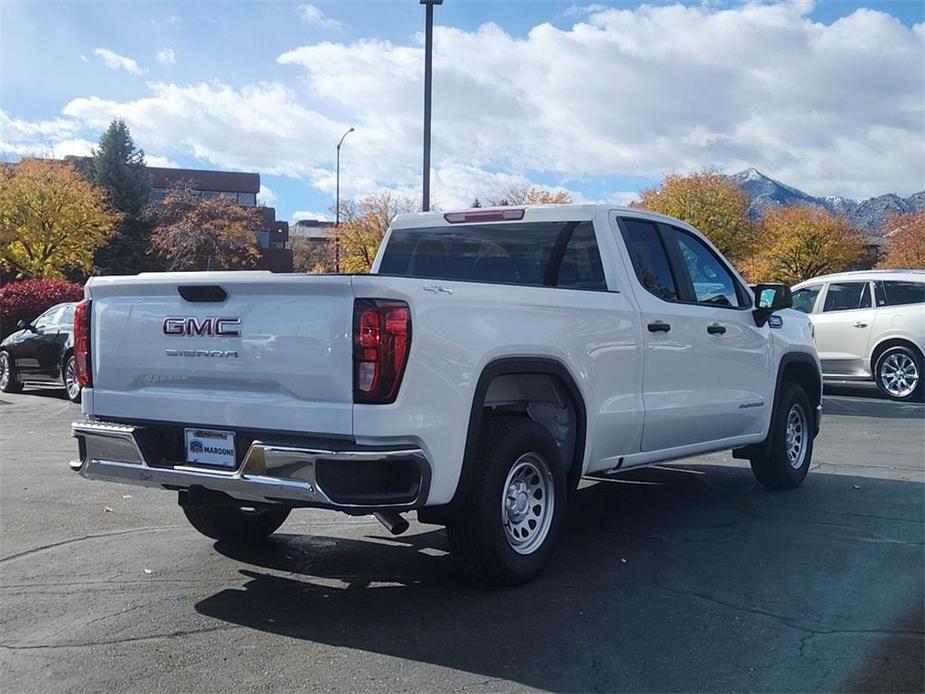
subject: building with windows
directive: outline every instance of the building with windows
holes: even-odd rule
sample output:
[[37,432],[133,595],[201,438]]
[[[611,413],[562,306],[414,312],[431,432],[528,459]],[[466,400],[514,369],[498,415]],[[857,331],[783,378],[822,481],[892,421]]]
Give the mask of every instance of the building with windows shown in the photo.
[[[260,177],[258,173],[158,167],[148,166],[147,170],[151,178],[151,200],[163,199],[170,187],[188,181],[204,197],[225,197],[243,206],[257,208],[263,220],[263,227],[254,230],[261,253],[261,260],[257,268],[278,272],[291,272],[293,267],[291,250],[289,246],[289,226],[287,222],[277,220],[275,208],[256,205],[260,186]],[[80,169],[84,169],[90,162],[90,158],[69,156],[64,160],[75,164]]]

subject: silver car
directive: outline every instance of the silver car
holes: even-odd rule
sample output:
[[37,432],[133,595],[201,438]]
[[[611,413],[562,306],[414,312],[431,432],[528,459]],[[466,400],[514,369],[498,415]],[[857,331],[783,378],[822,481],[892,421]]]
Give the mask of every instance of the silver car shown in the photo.
[[834,274],[815,278],[793,286],[793,307],[810,315],[814,328],[816,345],[821,360],[824,378],[828,381],[873,380],[885,396],[904,401],[922,399],[925,380],[923,372],[923,353],[925,349],[925,270],[872,270]]

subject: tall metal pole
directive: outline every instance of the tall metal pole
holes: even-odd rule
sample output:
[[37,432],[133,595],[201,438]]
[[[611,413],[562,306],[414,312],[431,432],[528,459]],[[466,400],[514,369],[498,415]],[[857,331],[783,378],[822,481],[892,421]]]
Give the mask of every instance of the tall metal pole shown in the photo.
[[339,193],[340,187],[339,183],[340,179],[340,153],[342,144],[347,135],[356,130],[351,126],[341,138],[336,147],[336,194],[335,213],[336,217],[335,221],[335,272],[340,273],[339,256],[339,236],[336,232],[339,228],[340,210],[340,198]]
[[431,150],[431,106],[432,84],[432,59],[433,37],[433,2],[426,2],[422,0],[426,7],[425,58],[424,91],[424,127],[422,211],[430,211],[430,172]]

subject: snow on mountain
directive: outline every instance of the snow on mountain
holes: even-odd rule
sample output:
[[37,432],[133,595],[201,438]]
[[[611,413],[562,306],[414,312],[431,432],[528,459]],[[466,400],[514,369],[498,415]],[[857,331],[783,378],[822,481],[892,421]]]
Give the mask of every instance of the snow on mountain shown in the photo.
[[906,198],[891,193],[861,201],[857,201],[839,196],[816,197],[768,177],[753,167],[729,177],[748,195],[752,202],[750,210],[755,217],[768,205],[780,205],[787,206],[801,204],[818,206],[838,214],[843,214],[861,228],[871,232],[880,230],[890,214],[914,212],[925,207],[925,191],[914,194]]

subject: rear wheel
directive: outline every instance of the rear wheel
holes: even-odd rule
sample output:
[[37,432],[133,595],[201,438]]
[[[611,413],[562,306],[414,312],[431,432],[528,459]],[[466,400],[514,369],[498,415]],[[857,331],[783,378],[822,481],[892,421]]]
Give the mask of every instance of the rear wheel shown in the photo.
[[494,585],[518,585],[530,581],[540,573],[550,559],[563,517],[567,490],[565,471],[556,442],[544,427],[528,419],[509,417],[487,419],[473,469],[452,523],[447,528],[451,550],[466,571],[483,583]]
[[64,368],[62,374],[62,378],[66,391],[68,399],[75,403],[81,402],[81,393],[82,389],[77,379],[76,370],[76,363],[73,355],[69,355],[65,362]]
[[805,478],[812,460],[814,436],[813,411],[810,401],[803,388],[795,382],[783,382],[776,410],[773,415],[771,427],[767,441],[749,458],[754,475],[763,486],[776,489],[797,488]]
[[875,363],[874,374],[876,383],[881,392],[889,398],[900,401],[920,400],[925,392],[925,379],[923,379],[923,366],[921,356],[912,348],[900,345],[889,348],[879,355]]
[[257,543],[275,532],[286,520],[291,510],[289,506],[258,504],[249,505],[218,504],[214,505],[183,506],[183,511],[191,525],[203,535],[227,544],[245,545]]
[[15,393],[22,391],[23,385],[16,375],[11,358],[6,351],[0,351],[0,391],[7,393]]

